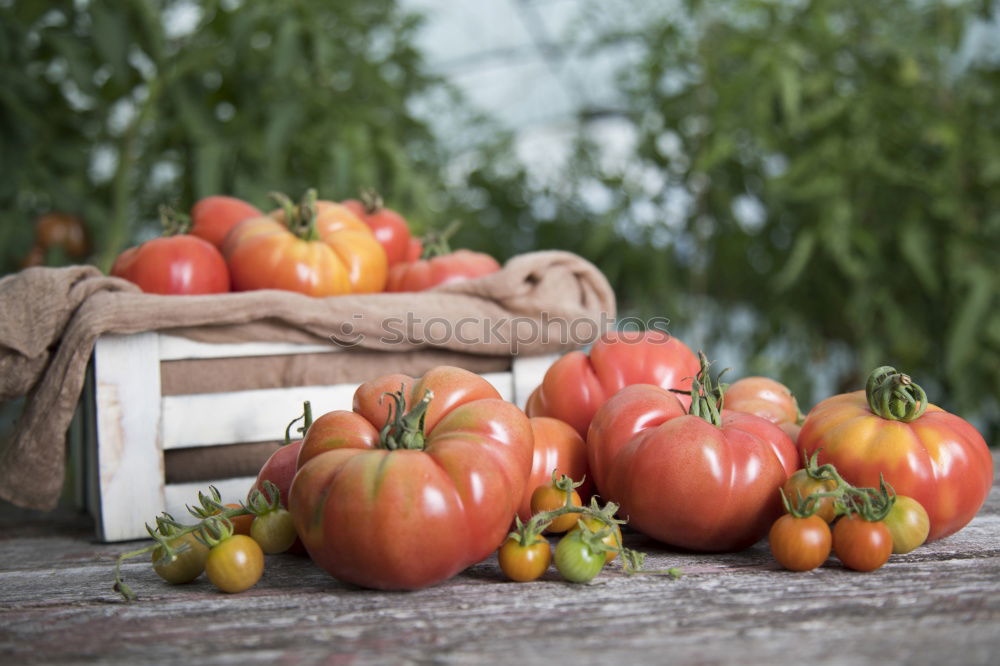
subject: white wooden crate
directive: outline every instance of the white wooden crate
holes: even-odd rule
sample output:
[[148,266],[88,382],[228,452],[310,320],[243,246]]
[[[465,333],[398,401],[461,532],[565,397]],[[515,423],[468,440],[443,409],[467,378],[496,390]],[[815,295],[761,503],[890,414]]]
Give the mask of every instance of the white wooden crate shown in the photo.
[[[164,450],[278,440],[286,415],[300,413],[303,401],[310,400],[317,416],[334,409],[350,409],[356,384],[295,387],[172,396],[161,396],[160,361],[314,353],[335,353],[341,350],[334,346],[273,343],[208,344],[154,332],[129,335],[107,335],[97,339],[82,403],[84,417],[77,422],[82,432],[69,440],[83,450],[70,453],[79,463],[77,485],[85,490],[81,497],[95,517],[99,540],[118,541],[147,537],[145,525],[165,510],[182,519],[188,516],[184,505],[196,502],[198,491],[213,485],[219,489],[225,502],[241,501],[255,478],[249,477],[171,484],[165,482]],[[529,394],[539,383],[555,356],[513,357],[509,371],[482,374],[503,396],[523,408]]]

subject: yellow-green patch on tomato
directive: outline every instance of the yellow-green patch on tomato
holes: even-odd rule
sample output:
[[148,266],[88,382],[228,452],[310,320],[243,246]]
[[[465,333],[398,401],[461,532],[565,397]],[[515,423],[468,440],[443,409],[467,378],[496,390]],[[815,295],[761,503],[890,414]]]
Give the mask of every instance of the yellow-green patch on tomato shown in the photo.
[[893,543],[892,552],[896,554],[902,554],[910,552],[924,543],[929,533],[930,526],[928,514],[922,505],[916,500],[907,496],[897,496],[894,504],[884,522],[892,537]]

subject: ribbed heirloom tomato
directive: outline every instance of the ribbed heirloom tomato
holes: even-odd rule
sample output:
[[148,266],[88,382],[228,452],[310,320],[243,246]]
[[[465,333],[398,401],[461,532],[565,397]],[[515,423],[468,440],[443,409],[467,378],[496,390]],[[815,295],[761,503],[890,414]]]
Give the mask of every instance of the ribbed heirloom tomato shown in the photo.
[[527,417],[514,405],[504,400],[486,380],[466,370],[442,365],[417,379],[402,375],[391,375],[360,385],[354,396],[354,411],[332,411],[318,418],[305,435],[289,500],[297,531],[312,559],[336,578],[365,587],[384,589],[417,589],[445,580],[492,553],[504,541],[522,496],[532,459],[532,433]]
[[687,413],[675,394],[654,385],[635,385],[624,388],[603,405],[593,419],[588,437],[589,465],[601,497],[619,503],[631,527],[667,544],[700,551],[730,551],[747,547],[762,537],[782,511],[778,490],[797,466],[797,454],[791,440],[777,426],[757,416],[740,412],[718,411],[721,392],[711,386],[705,362],[692,391],[691,413]]
[[992,458],[984,439],[968,422],[929,403],[923,390],[907,376],[887,367],[875,369],[869,378],[866,390],[834,396],[819,403],[807,416],[797,443],[808,453],[819,451],[818,462],[833,464],[845,480],[856,486],[878,487],[881,473],[897,494],[913,498],[925,509],[930,521],[929,541],[953,534],[969,522],[985,501],[993,480]]
[[229,265],[234,290],[283,289],[318,297],[355,293],[380,292],[385,286],[387,263],[385,252],[368,227],[344,206],[328,201],[317,201],[315,191],[310,190],[297,208],[286,198],[281,199],[283,208],[270,215],[245,219],[230,230],[223,244],[223,252]]
[[637,384],[650,384],[669,389],[673,388],[685,390],[690,387],[688,380],[696,375],[699,369],[698,359],[683,342],[662,332],[653,330],[642,332],[613,332],[606,334],[593,345],[589,355],[581,351],[570,352],[559,358],[547,371],[540,386],[530,395],[526,407],[529,416],[550,416],[567,422],[585,438],[591,421],[598,409],[607,399],[626,386]]

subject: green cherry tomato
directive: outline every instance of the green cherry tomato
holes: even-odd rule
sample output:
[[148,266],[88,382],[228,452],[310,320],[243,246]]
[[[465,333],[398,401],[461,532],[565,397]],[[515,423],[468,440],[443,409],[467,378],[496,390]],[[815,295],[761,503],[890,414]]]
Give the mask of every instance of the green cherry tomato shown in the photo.
[[[599,518],[591,515],[581,516],[577,514],[570,514],[582,521],[591,532],[597,533],[610,527],[610,533],[602,539],[603,543],[612,548],[618,549],[622,543],[621,530],[618,524],[613,523],[609,525]],[[605,563],[613,561],[619,555],[617,550],[604,551]],[[570,531],[579,531],[579,522]]]
[[783,567],[792,571],[807,571],[817,568],[825,562],[830,554],[832,541],[830,528],[826,522],[818,513],[805,518],[799,518],[785,513],[772,526],[769,533],[769,545],[775,560]]
[[518,582],[526,582],[538,579],[547,569],[551,561],[551,551],[548,541],[541,537],[536,537],[536,541],[526,546],[522,545],[517,537],[508,537],[498,551],[498,559],[501,570],[509,579]]
[[892,552],[893,542],[889,530],[883,521],[866,521],[859,514],[841,517],[835,524],[833,530],[833,548],[836,555],[846,567],[857,571],[866,572],[878,569],[887,562]]
[[196,579],[204,570],[209,548],[196,539],[192,532],[173,539],[170,543],[172,548],[177,549],[184,543],[190,546],[182,552],[178,553],[176,558],[171,562],[158,563],[163,556],[163,550],[160,546],[153,550],[151,558],[155,572],[168,583],[175,584],[181,584],[190,582]]
[[259,515],[255,517],[250,527],[250,535],[260,546],[263,552],[267,554],[274,554],[283,552],[289,549],[296,539],[297,535],[291,514],[285,508],[279,508]]
[[556,546],[554,559],[557,569],[566,580],[576,583],[585,583],[590,581],[598,574],[605,564],[605,553],[596,551],[584,540],[583,533],[579,530],[574,530],[562,538]]
[[896,554],[908,553],[924,543],[929,533],[930,526],[928,514],[922,505],[915,499],[905,496],[897,496],[894,504],[884,522],[890,533],[893,541],[892,552]]
[[[538,486],[533,492],[530,501],[532,514],[559,509],[566,504],[567,492],[556,487],[553,482]],[[551,533],[560,533],[565,532],[575,526],[580,514],[568,513],[554,519],[545,531]],[[582,506],[581,498],[576,490],[572,490],[570,496],[570,503],[574,506]]]
[[233,535],[214,546],[210,549],[205,565],[205,570],[209,579],[216,587],[225,592],[232,593],[241,592],[255,585],[262,576],[264,565],[264,556],[261,548],[254,539],[245,535]]

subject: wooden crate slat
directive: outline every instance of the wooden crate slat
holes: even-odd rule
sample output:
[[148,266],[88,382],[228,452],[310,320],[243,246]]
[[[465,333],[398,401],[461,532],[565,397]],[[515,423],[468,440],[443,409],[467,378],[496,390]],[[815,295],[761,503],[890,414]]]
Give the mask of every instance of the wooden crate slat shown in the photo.
[[[164,450],[189,447],[280,440],[288,422],[301,413],[304,400],[311,400],[314,416],[336,409],[351,409],[357,384],[340,384],[329,386],[316,386],[253,390],[222,393],[162,397],[162,431],[161,438]],[[486,373],[482,376],[493,384],[504,399],[509,399],[513,392],[511,372]]]
[[536,356],[519,356],[514,358],[512,362],[512,395],[508,398],[523,410],[526,406],[527,400],[533,390],[540,385],[547,370],[555,360],[559,359],[559,354],[549,354]]
[[314,386],[251,390],[220,393],[167,396],[162,399],[163,410],[162,442],[165,450],[176,448],[278,440],[282,439],[287,423],[302,413],[303,401],[310,400],[316,416],[335,409],[350,409],[356,385],[342,384],[329,386]]
[[344,348],[335,345],[305,344],[282,342],[209,343],[196,341],[181,337],[162,334],[159,337],[159,359],[165,361],[191,359],[229,358],[238,357],[337,352]]
[[157,351],[157,333],[143,333],[128,336],[106,335],[98,339],[95,346],[94,385],[96,408],[96,435],[99,442],[96,475],[99,499],[98,532],[104,541],[113,541],[134,538],[145,533],[143,525],[164,509],[164,460],[159,441],[160,407],[160,369]]

